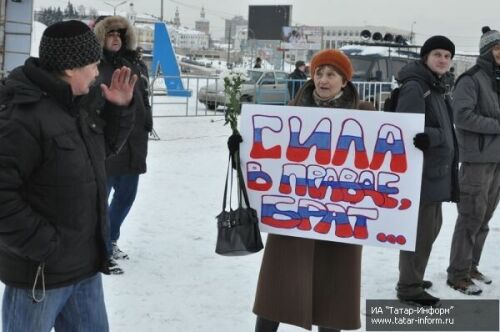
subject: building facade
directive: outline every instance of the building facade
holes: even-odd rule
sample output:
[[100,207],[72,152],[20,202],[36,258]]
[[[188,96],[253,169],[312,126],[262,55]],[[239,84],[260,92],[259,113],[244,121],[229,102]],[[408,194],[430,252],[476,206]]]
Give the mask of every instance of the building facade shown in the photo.
[[232,40],[237,32],[237,26],[243,26],[248,27],[248,20],[245,19],[241,16],[236,16],[231,19],[226,19],[225,22],[225,31],[224,42],[228,42],[231,37]]
[[210,33],[210,23],[205,17],[205,12],[204,7],[202,7],[200,15],[200,19],[196,20],[195,23],[195,30],[198,31],[208,34]]
[[169,26],[168,30],[172,43],[175,48],[196,49],[207,49],[209,46],[209,37],[206,33],[189,29],[187,28]]

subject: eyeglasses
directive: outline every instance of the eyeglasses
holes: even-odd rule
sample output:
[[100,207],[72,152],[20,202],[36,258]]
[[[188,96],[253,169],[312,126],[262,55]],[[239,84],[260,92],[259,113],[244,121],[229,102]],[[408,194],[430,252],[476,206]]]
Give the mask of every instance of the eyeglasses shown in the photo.
[[106,37],[111,37],[109,38],[115,37],[120,38],[120,33],[115,31],[110,31],[112,32],[108,32],[106,35]]

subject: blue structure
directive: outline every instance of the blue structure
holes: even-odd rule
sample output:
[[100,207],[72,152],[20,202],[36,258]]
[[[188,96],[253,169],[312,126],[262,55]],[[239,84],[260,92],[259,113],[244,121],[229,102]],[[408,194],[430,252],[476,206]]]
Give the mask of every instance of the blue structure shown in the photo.
[[155,24],[154,39],[153,54],[152,69],[155,74],[160,68],[163,75],[168,96],[191,97],[191,91],[184,88],[180,76],[179,68],[177,62],[170,38],[165,23],[157,22]]
[[0,77],[10,71],[19,66],[24,64],[24,62],[30,55],[33,24],[33,0],[13,1],[0,0],[0,12],[2,16],[0,23]]

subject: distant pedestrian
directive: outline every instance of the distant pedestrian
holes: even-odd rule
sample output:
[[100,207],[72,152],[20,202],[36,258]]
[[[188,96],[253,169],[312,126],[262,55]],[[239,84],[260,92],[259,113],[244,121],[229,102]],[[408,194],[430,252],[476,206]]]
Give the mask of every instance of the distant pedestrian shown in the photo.
[[443,78],[449,69],[455,52],[455,46],[449,39],[443,36],[433,36],[425,41],[420,51],[421,60],[411,62],[402,68],[398,75],[399,79],[402,83],[396,108],[396,112],[425,114],[425,123],[424,132],[416,134],[413,140],[415,147],[423,151],[423,167],[415,251],[400,251],[399,262],[399,279],[397,285],[397,296],[400,300],[424,306],[431,306],[436,304],[441,300],[425,291],[432,286],[432,282],[424,279],[425,272],[434,242],[438,235],[442,224],[442,202],[452,201],[456,203],[458,196],[458,150],[452,122],[452,109]]
[[444,78],[443,78],[445,83],[446,91],[447,94],[451,94],[455,83],[455,71],[454,67],[451,67],[449,71],[445,74]]
[[100,77],[104,83],[109,82],[112,72],[117,68],[124,66],[131,69],[137,76],[142,77],[135,87],[134,94],[136,99],[135,108],[136,118],[135,127],[120,152],[106,161],[107,181],[107,186],[109,198],[108,214],[110,226],[110,232],[107,245],[110,259],[111,273],[116,274],[122,274],[123,272],[116,260],[129,258],[129,256],[119,248],[117,243],[119,239],[121,226],[128,214],[135,200],[138,188],[139,175],[146,172],[146,162],[149,134],[152,130],[152,115],[148,91],[149,78],[146,66],[140,58],[140,54],[136,48],[136,36],[134,28],[126,18],[119,16],[109,16],[98,22],[95,26],[94,31],[103,49],[103,57],[99,65]]
[[139,67],[141,73],[141,77],[146,78],[147,78],[146,87],[147,90],[149,86],[149,70],[143,58],[144,58],[144,49],[141,47],[139,45],[136,49],[137,55],[137,61],[136,62]]
[[447,270],[448,274],[448,285],[457,290],[469,295],[477,295],[483,290],[475,284],[473,280],[488,284],[492,282],[491,278],[480,272],[478,267],[483,249],[489,230],[489,223],[498,204],[500,197],[500,108],[499,102],[500,94],[500,32],[484,27],[479,48],[480,54],[475,65],[458,79],[453,95],[453,102],[455,125],[460,151],[460,159],[461,163],[459,175],[460,185],[460,200],[458,204],[458,215],[452,241],[450,257],[450,264]]
[[257,57],[255,61],[254,67],[252,68],[260,69],[262,66],[262,59],[259,57]]
[[296,95],[301,86],[303,86],[303,85],[307,79],[307,76],[305,72],[306,66],[305,62],[300,60],[295,63],[295,69],[291,74],[290,72],[289,77],[288,88],[290,96],[290,99],[293,99]]

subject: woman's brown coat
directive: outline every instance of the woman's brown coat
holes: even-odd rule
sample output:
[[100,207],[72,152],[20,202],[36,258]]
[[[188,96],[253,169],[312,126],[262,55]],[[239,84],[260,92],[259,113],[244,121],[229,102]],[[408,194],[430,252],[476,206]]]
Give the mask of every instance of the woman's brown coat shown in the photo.
[[[253,312],[257,315],[275,321],[296,325],[310,330],[312,325],[341,329],[360,329],[360,304],[361,246],[341,243],[269,234],[267,240],[260,272]],[[332,107],[355,109],[355,108],[370,109],[369,105],[365,103],[360,105],[356,90],[349,81],[343,94]],[[314,84],[311,79],[304,85],[290,105],[299,106],[316,106],[313,97]]]

